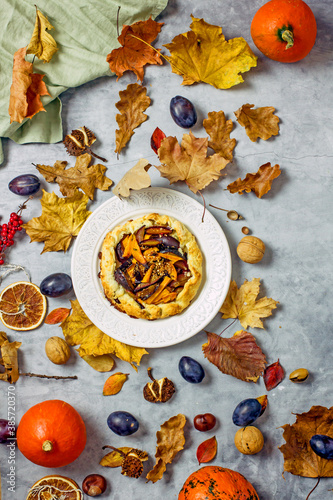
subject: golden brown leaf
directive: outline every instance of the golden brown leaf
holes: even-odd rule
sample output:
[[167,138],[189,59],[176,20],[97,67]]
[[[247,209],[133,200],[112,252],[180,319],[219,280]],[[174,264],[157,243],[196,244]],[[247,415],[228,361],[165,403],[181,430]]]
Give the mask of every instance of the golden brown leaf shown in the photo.
[[253,143],[259,138],[266,140],[273,136],[278,135],[279,131],[279,117],[273,114],[276,108],[270,106],[255,108],[257,109],[251,109],[255,106],[252,104],[246,104],[234,112],[239,124],[244,127],[248,136]]
[[215,436],[214,436],[203,442],[198,446],[196,455],[200,466],[201,463],[207,463],[211,461],[215,458],[217,451],[217,441]]
[[205,357],[219,369],[223,373],[230,375],[247,382],[256,382],[264,370],[266,361],[265,355],[257,344],[253,335],[245,331],[238,331],[230,338],[224,338],[214,333],[207,332],[208,341],[202,347]]
[[227,120],[226,119],[223,111],[216,112],[212,112],[208,113],[208,118],[203,121],[203,125],[205,129],[211,140],[208,142],[208,146],[214,150],[214,151],[230,161],[232,161],[233,157],[233,150],[236,144],[236,139],[230,139],[230,134],[233,128],[233,123],[231,119]]
[[117,38],[122,47],[115,49],[108,55],[106,60],[109,63],[110,69],[120,78],[126,70],[134,71],[138,79],[143,80],[144,75],[144,71],[143,67],[147,64],[162,64],[162,60],[158,50],[155,50],[136,38],[139,38],[150,44],[154,41],[161,29],[164,23],[159,23],[149,18],[148,20],[137,22],[131,25],[124,25],[121,35]]
[[115,152],[119,154],[126,145],[134,133],[133,130],[139,126],[142,123],[147,120],[148,116],[143,112],[149,107],[151,100],[146,94],[147,89],[136,83],[127,85],[126,90],[119,92],[120,100],[116,104],[117,109],[122,113],[115,116],[119,127],[116,131],[116,147]]
[[33,54],[45,62],[49,62],[53,56],[56,51],[58,50],[57,45],[53,37],[49,34],[48,30],[54,29],[48,20],[48,18],[42,14],[42,12],[36,8],[36,17],[34,29],[33,34],[26,51],[27,54]]
[[243,195],[243,191],[248,192],[253,191],[259,199],[271,189],[272,181],[276,178],[281,174],[280,166],[276,163],[273,168],[269,162],[260,166],[260,167],[257,173],[248,173],[244,179],[242,180],[239,178],[235,181],[227,186],[227,189],[233,194],[237,192]]
[[88,363],[92,368],[99,372],[106,372],[110,371],[113,367],[114,365],[114,361],[112,357],[108,354],[104,354],[95,356],[91,355],[88,355],[82,356],[82,359]]
[[286,443],[279,447],[284,456],[284,470],[292,474],[307,477],[317,478],[318,477],[333,477],[333,460],[324,459],[318,456],[312,449],[309,443],[311,437],[317,434],[327,435],[333,438],[333,431],[332,427],[333,415],[333,407],[329,408],[318,406],[312,406],[309,411],[301,414],[296,414],[296,422],[291,425],[287,424],[282,426],[284,430],[283,435]]
[[65,161],[56,161],[53,167],[52,166],[37,164],[36,166],[37,170],[41,173],[47,182],[54,182],[58,183],[61,193],[67,197],[73,196],[78,189],[81,189],[92,201],[94,197],[94,192],[96,188],[105,191],[109,189],[113,182],[105,176],[106,168],[103,164],[98,164],[89,166],[91,162],[91,155],[86,153],[76,158],[75,166],[68,169],[66,167],[68,163]]
[[183,430],[186,423],[186,417],[182,414],[178,414],[162,424],[160,430],[156,432],[157,440],[157,446],[155,455],[156,463],[154,467],[146,476],[148,481],[152,481],[154,483],[162,478],[163,474],[166,469],[166,464],[171,463],[179,451],[183,450],[185,443],[185,439]]
[[167,58],[171,64],[173,72],[183,76],[183,85],[190,85],[196,82],[204,82],[220,89],[226,89],[244,81],[240,73],[248,71],[257,64],[257,58],[253,53],[246,41],[243,37],[236,38],[226,41],[221,27],[209,24],[202,19],[197,19],[192,16],[192,22],[190,26],[191,31],[176,36],[172,42],[164,45],[170,52],[172,56]]
[[103,395],[106,396],[114,395],[118,393],[119,393],[127,379],[128,374],[120,373],[122,372],[117,372],[109,377],[105,382],[103,389]]
[[5,372],[0,372],[0,379],[8,382],[11,384],[15,383],[19,378],[19,374],[18,359],[17,352],[22,343],[17,341],[9,342],[7,336],[5,332],[0,332],[0,353],[1,351],[0,359],[0,363],[4,368]]
[[268,402],[268,398],[267,395],[264,395],[257,398],[256,398],[260,404],[261,404],[262,408],[260,415],[261,416],[263,414],[267,407]]
[[40,96],[46,95],[50,95],[43,79],[44,75],[35,73],[33,73],[33,64],[25,60],[26,48],[24,47],[15,52],[14,56],[12,80],[10,91],[9,109],[10,123],[14,121],[21,123],[26,118],[31,118],[37,113],[45,110],[41,101]]
[[45,319],[43,323],[48,324],[52,325],[55,324],[60,323],[65,320],[70,313],[70,309],[66,308],[57,308],[49,313]]
[[264,297],[256,300],[260,289],[260,278],[254,278],[249,283],[246,279],[239,289],[235,281],[231,282],[227,296],[220,310],[223,319],[234,318],[238,318],[243,328],[252,327],[264,328],[260,318],[266,318],[272,314],[272,310],[276,308],[279,302],[270,298]]
[[162,142],[161,146],[158,151],[160,160],[162,165],[157,167],[163,177],[167,178],[171,184],[178,181],[185,181],[193,193],[196,193],[204,188],[214,180],[218,180],[221,175],[220,171],[230,162],[217,153],[207,157],[208,138],[197,138],[190,132],[184,135],[180,146],[176,137],[166,137]]
[[44,247],[42,253],[50,251],[58,251],[62,250],[66,252],[71,242],[73,237],[77,236],[84,223],[91,213],[86,208],[88,200],[88,196],[78,191],[72,197],[66,198],[60,198],[54,193],[48,193],[43,190],[43,196],[41,200],[42,212],[41,216],[33,218],[23,226],[32,241],[44,242]]
[[60,325],[66,340],[71,345],[80,345],[78,352],[81,357],[88,355],[97,356],[103,354],[113,354],[124,361],[128,362],[137,370],[135,364],[140,365],[141,358],[144,354],[148,354],[145,349],[128,345],[120,342],[112,338],[104,333],[90,321],[82,309],[78,301],[71,301],[72,309],[72,314]]
[[112,192],[119,197],[126,197],[130,196],[130,190],[138,190],[149,187],[151,184],[151,180],[148,171],[151,165],[148,161],[144,159],[140,159],[134,167],[133,167],[127,172],[113,189]]
[[106,455],[101,459],[100,464],[101,465],[106,467],[115,468],[122,466],[122,465],[124,458],[124,453],[125,455],[128,453],[133,449],[130,447],[121,447],[119,448],[114,450]]

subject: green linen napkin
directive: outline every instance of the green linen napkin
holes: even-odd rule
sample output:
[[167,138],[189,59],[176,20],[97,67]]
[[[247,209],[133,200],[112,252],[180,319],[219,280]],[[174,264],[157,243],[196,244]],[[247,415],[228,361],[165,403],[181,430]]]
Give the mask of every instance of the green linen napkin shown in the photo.
[[[131,24],[137,21],[155,17],[166,7],[168,0],[39,0],[38,7],[48,18],[54,29],[50,32],[56,41],[59,49],[54,55],[50,63],[44,63],[35,58],[34,65],[34,72],[45,74],[44,80],[51,95],[42,97],[42,101],[47,113],[41,111],[31,119],[26,119],[20,124],[14,121],[11,125],[8,112],[10,89],[12,78],[13,56],[18,49],[28,45],[34,28],[36,11],[35,6],[36,0],[2,0],[0,23],[0,137],[8,137],[20,144],[31,142],[53,143],[63,140],[61,116],[61,102],[58,96],[70,87],[76,87],[101,76],[112,75],[105,57],[113,49],[119,47],[117,39],[117,13],[119,5],[119,27],[120,31],[123,24]],[[4,161],[0,138],[0,164]],[[28,55],[27,60],[32,61],[33,55]]]

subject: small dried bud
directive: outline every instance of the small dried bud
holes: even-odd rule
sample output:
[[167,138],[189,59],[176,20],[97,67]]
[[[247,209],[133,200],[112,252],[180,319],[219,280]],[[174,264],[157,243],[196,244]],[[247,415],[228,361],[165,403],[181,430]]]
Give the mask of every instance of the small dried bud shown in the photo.
[[248,227],[244,226],[242,228],[242,232],[243,234],[248,235],[250,231],[250,229]]
[[160,402],[164,403],[168,401],[173,395],[175,391],[175,387],[172,381],[165,377],[156,381],[152,376],[151,372],[151,368],[148,368],[148,374],[150,378],[154,381],[146,384],[143,390],[144,397],[147,401],[155,403]]
[[309,374],[308,370],[304,368],[299,368],[301,369],[297,369],[292,372],[289,377],[290,381],[294,382],[295,383],[301,383],[308,379]]

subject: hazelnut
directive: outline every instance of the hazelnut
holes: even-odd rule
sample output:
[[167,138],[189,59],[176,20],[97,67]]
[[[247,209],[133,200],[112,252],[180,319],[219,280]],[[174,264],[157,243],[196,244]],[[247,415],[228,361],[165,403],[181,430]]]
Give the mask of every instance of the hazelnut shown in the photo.
[[95,497],[100,495],[105,492],[107,485],[106,480],[102,475],[96,474],[89,474],[83,481],[82,485],[82,489],[84,493],[91,497]]
[[265,245],[262,240],[256,237],[252,236],[244,236],[240,241],[237,247],[237,253],[240,259],[245,262],[253,264],[261,261],[264,255],[265,249]]
[[248,455],[252,455],[260,452],[263,447],[264,443],[264,439],[262,434],[260,430],[253,426],[247,426],[240,429],[236,432],[234,440],[236,448],[242,453]]
[[45,350],[46,354],[50,361],[54,363],[59,365],[64,364],[70,359],[71,353],[69,346],[65,340],[57,336],[53,336],[48,339],[45,344]]

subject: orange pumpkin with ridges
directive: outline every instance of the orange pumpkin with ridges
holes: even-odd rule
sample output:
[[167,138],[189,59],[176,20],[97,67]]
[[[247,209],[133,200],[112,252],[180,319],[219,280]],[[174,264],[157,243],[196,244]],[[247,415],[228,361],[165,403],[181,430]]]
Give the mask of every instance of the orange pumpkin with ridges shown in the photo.
[[60,400],[48,400],[37,404],[29,409],[21,418],[17,431],[17,445],[22,454],[33,463],[46,467],[61,467],[72,463],[82,452],[86,443],[86,427],[79,413],[69,404]]
[[178,500],[259,500],[259,497],[254,488],[249,481],[239,473],[230,469],[217,466],[206,466],[196,471],[189,476],[185,482],[178,496]]
[[310,51],[315,43],[317,31],[316,21],[313,13],[309,6],[302,0],[270,0],[257,11],[251,23],[251,34],[253,41],[258,49],[266,56],[271,59],[281,62],[290,63],[298,61],[304,58]]

